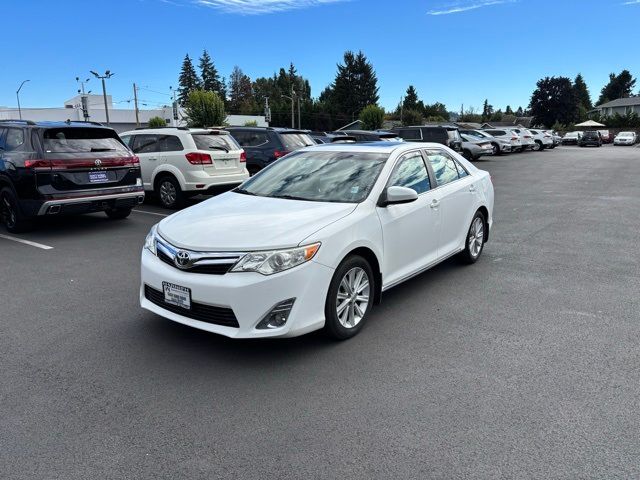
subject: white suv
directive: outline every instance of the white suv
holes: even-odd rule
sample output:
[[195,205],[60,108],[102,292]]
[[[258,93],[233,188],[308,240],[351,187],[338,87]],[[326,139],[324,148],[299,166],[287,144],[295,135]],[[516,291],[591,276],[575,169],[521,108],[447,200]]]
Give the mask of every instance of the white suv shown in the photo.
[[554,148],[554,141],[552,136],[544,131],[540,130],[531,129],[529,130],[532,134],[536,145],[532,148],[537,151],[546,149],[547,148],[551,149]]
[[236,186],[250,177],[246,167],[246,157],[244,151],[227,131],[218,129],[191,129],[184,127],[165,127],[163,128],[143,128],[122,133],[120,137],[140,159],[142,179],[145,190],[156,194],[164,208],[178,208],[188,196],[211,193],[221,186]]

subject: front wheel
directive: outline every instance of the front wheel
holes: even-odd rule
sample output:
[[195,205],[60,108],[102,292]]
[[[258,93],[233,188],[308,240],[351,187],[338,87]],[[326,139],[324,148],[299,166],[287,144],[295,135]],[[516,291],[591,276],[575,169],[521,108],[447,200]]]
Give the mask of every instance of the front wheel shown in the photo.
[[500,148],[497,143],[496,145],[495,143],[491,145],[493,146],[492,147],[493,155],[495,156],[499,155],[501,152]]
[[462,154],[464,158],[468,160],[469,161],[473,161],[473,159],[474,159],[472,154],[471,151],[467,150],[464,150]]
[[465,248],[463,252],[461,252],[461,257],[465,262],[470,264],[474,263],[479,259],[484,247],[486,222],[482,212],[478,211],[474,217],[469,228],[465,243]]
[[359,256],[351,256],[342,262],[335,272],[330,285],[325,305],[325,330],[332,337],[339,340],[343,340],[353,337],[363,328],[372,307],[375,289],[375,280],[372,269],[367,261]]

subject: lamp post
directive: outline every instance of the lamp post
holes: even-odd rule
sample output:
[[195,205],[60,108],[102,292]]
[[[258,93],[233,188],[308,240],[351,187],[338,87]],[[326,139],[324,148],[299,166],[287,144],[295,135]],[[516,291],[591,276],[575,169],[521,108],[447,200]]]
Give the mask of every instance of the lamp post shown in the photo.
[[109,114],[108,109],[106,90],[105,80],[110,78],[115,74],[107,69],[104,75],[100,75],[94,71],[90,71],[96,78],[101,79],[102,83],[104,103],[105,108],[106,120],[107,125],[110,126]]
[[18,105],[19,115],[19,119],[22,120],[21,111],[21,109],[19,95],[21,89],[25,83],[31,81],[29,80],[24,80],[20,85],[16,92],[17,101]]

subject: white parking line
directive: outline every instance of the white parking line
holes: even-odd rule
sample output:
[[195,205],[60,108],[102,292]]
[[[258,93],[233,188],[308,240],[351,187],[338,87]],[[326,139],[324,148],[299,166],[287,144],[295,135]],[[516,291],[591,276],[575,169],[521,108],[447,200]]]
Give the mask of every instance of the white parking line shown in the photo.
[[1,234],[0,233],[0,238],[2,238],[20,243],[38,248],[45,250],[49,250],[55,248],[50,246],[49,246],[35,242],[14,237]]
[[152,215],[166,217],[170,215],[168,214],[164,214],[153,212],[146,211],[142,210],[134,209],[131,211],[138,213],[142,213]]

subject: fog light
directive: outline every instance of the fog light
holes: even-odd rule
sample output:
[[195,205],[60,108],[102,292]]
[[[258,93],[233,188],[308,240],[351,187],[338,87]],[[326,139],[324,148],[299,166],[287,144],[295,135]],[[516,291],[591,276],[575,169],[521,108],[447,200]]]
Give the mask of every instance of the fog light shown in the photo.
[[285,325],[295,301],[295,297],[281,302],[276,305],[272,309],[259,323],[256,328],[259,329],[274,329],[279,328]]

